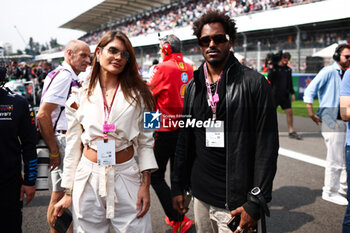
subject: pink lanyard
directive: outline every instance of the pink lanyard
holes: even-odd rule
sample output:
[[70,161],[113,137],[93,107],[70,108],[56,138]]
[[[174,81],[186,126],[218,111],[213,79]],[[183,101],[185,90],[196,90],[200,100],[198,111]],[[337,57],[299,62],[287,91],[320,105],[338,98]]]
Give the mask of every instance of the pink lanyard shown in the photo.
[[208,71],[206,63],[204,63],[204,73],[207,90],[208,98],[209,103],[212,110],[213,116],[213,120],[216,120],[217,114],[216,109],[217,111],[217,104],[219,101],[219,96],[217,92],[218,90],[219,83],[221,79],[222,75],[223,72],[221,72],[217,81],[216,89],[214,95],[212,95],[211,88],[210,89],[210,84],[208,76]]
[[106,124],[108,123],[108,120],[111,110],[116,94],[117,91],[119,86],[119,81],[118,81],[116,86],[112,101],[110,106],[108,109],[108,105],[105,96],[103,95],[103,91],[102,93],[104,104],[104,123],[102,131],[103,129],[104,138],[104,142],[107,142],[108,140],[108,132],[112,131],[111,128],[113,128],[110,124]]

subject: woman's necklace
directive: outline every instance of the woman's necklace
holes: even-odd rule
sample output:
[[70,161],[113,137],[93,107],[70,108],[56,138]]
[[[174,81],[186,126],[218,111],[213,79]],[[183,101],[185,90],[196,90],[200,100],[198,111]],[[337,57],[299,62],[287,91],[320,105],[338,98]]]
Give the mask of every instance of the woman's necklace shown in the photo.
[[107,88],[105,87],[101,87],[103,94],[104,92],[105,97],[108,97]]
[[106,98],[107,97],[113,95],[115,90],[111,89],[107,91],[106,88],[104,92]]

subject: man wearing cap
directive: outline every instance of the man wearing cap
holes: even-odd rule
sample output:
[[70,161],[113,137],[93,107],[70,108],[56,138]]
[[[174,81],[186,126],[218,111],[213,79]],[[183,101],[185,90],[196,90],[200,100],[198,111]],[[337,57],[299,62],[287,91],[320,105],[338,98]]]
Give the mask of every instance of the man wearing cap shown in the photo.
[[64,61],[61,66],[49,73],[45,79],[42,95],[40,108],[37,117],[39,124],[41,134],[49,149],[51,178],[53,187],[52,188],[52,193],[47,215],[49,225],[52,233],[57,232],[53,227],[54,216],[53,218],[54,205],[64,196],[61,180],[63,165],[64,152],[66,143],[65,140],[65,134],[68,127],[64,109],[65,103],[68,98],[72,88],[78,87],[78,73],[85,71],[90,62],[90,51],[89,47],[85,42],[78,40],[73,40],[68,43],[65,49],[64,56]]
[[[0,173],[0,210],[0,223],[4,232],[10,232],[17,233],[21,232],[23,201],[24,195],[26,198],[26,206],[34,198],[35,192],[35,185],[37,174],[36,132],[34,114],[29,108],[29,103],[24,97],[14,94],[2,87],[4,83],[6,74],[6,69],[0,66],[0,149],[0,162],[1,166]],[[22,160],[24,165],[24,177],[22,177]]]

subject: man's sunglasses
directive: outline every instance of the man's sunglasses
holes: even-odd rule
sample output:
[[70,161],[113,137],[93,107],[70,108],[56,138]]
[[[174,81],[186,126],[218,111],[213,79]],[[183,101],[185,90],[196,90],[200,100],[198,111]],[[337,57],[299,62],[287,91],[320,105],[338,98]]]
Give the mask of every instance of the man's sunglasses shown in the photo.
[[343,56],[347,59],[350,59],[350,55],[341,55]]
[[217,34],[219,35],[207,36],[199,37],[198,42],[201,47],[208,47],[211,41],[213,41],[216,45],[227,42],[229,40],[229,36],[226,34]]

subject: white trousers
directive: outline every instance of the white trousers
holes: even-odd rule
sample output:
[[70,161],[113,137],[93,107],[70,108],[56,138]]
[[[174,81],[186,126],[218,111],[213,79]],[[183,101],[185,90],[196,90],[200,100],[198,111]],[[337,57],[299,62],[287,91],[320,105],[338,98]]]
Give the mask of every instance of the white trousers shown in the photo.
[[74,232],[83,233],[94,232],[105,233],[109,232],[111,226],[117,233],[151,233],[152,229],[151,220],[149,212],[142,218],[135,218],[140,210],[136,208],[137,196],[141,182],[141,178],[138,166],[134,158],[121,164],[117,164],[112,167],[114,171],[114,199],[114,206],[113,204],[114,217],[109,220],[106,216],[106,212],[108,201],[106,196],[102,197],[99,193],[102,186],[106,184],[106,179],[101,179],[101,176],[106,175],[104,167],[100,166],[92,162],[82,155],[75,176],[73,194],[72,200],[73,212]]
[[346,179],[345,160],[345,151],[346,129],[346,123],[338,119],[336,123],[334,129],[329,128],[325,123],[322,123],[322,135],[324,139],[327,149],[326,165],[325,172],[325,177],[323,191],[327,193],[331,193],[338,192],[340,188],[346,191],[347,189]]
[[212,206],[201,201],[194,197],[194,214],[197,233],[233,233],[227,226],[227,222],[231,219],[231,215],[229,210],[216,207]]

